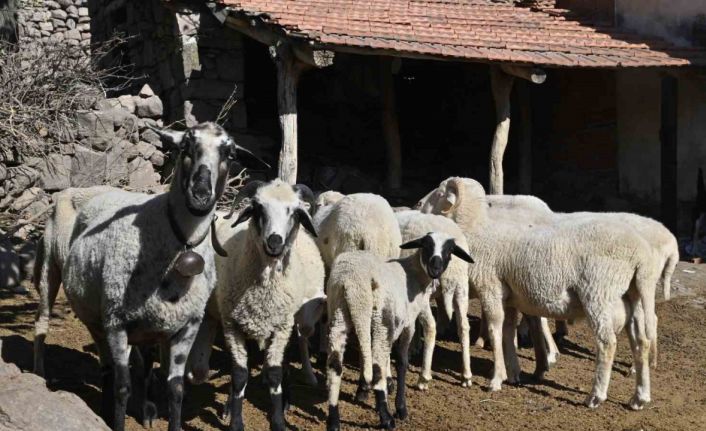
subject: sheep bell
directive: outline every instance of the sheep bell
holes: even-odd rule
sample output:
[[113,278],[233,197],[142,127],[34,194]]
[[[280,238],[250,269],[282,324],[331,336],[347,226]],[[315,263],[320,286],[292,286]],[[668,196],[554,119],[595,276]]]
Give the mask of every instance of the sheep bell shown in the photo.
[[179,274],[185,277],[191,277],[200,274],[204,271],[205,262],[202,256],[192,250],[188,250],[181,253],[177,259],[175,264],[175,268]]

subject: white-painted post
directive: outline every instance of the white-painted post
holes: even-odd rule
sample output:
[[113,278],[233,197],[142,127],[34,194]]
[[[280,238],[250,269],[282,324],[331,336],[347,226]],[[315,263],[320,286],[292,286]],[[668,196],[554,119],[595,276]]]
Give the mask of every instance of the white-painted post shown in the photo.
[[510,96],[513,84],[514,77],[505,73],[497,66],[491,66],[490,72],[491,76],[491,86],[496,109],[496,128],[492,143],[490,159],[490,169],[489,194],[503,194],[503,157],[508,141],[510,126]]

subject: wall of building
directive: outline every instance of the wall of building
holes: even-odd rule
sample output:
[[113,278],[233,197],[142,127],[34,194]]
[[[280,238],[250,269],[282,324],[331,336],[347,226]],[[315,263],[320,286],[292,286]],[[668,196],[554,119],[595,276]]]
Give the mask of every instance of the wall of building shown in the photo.
[[19,43],[24,44],[34,41],[45,43],[53,43],[62,42],[70,45],[88,47],[90,43],[91,34],[90,29],[90,19],[87,6],[88,0],[23,0],[18,2],[19,7],[17,15]]
[[645,34],[657,35],[673,43],[681,45],[704,44],[703,34],[706,23],[706,0],[616,0],[616,10],[619,24],[624,27]]
[[[661,145],[659,137],[660,125],[661,76],[659,71],[642,70],[636,71],[622,70],[617,72],[617,87],[619,186],[621,195],[649,214],[659,217],[659,207],[661,200],[660,181]],[[696,175],[699,167],[706,169],[706,77],[694,70],[677,73],[678,89],[677,174],[679,207],[678,228],[681,233],[689,232],[691,224],[691,211],[696,195]]]

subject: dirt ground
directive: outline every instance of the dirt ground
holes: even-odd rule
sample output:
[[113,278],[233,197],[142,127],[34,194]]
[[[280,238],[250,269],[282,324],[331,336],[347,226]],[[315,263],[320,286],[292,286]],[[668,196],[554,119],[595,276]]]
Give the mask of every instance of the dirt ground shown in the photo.
[[[584,322],[577,322],[562,346],[559,361],[542,382],[515,386],[505,385],[500,393],[488,393],[487,386],[492,369],[491,352],[476,348],[472,348],[473,387],[463,388],[457,383],[460,372],[460,345],[450,338],[439,341],[434,356],[433,381],[427,393],[408,388],[409,419],[397,423],[400,430],[632,430],[706,430],[706,273],[706,265],[680,264],[675,275],[672,301],[658,304],[660,353],[658,368],[652,372],[652,403],[642,412],[631,412],[626,405],[634,389],[634,378],[628,374],[631,358],[626,336],[620,335],[608,400],[596,410],[589,410],[581,404],[592,384],[595,344]],[[97,411],[100,402],[99,367],[88,332],[73,315],[64,298],[60,296],[56,311],[59,317],[53,319],[47,347],[46,366],[49,388],[75,392]],[[29,371],[32,365],[33,314],[36,308],[36,294],[20,296],[0,291],[0,336],[3,340],[3,359]],[[213,376],[206,385],[188,387],[184,405],[185,430],[226,429],[217,417],[226,400],[229,382],[229,361],[223,351],[217,351],[212,359]],[[314,389],[303,384],[299,369],[293,371],[292,406],[286,416],[290,430],[324,429],[327,411],[325,383]],[[373,429],[377,422],[371,398],[366,404],[356,403],[353,399],[358,372],[354,358],[345,367],[340,409],[343,429]],[[258,378],[259,370],[254,368],[246,393],[247,401],[243,410],[246,427],[251,430],[268,430],[266,414],[269,404],[267,391]],[[531,373],[533,369],[533,352],[523,348],[520,352],[523,372]],[[416,382],[419,363],[415,363],[408,375],[408,387]],[[133,418],[129,418],[128,430],[143,429]],[[161,418],[153,427],[157,430],[166,430],[167,422]],[[478,331],[478,321],[471,316],[472,335]],[[166,417],[166,403],[160,402],[160,415]],[[477,315],[479,306],[475,302],[471,314]],[[324,381],[323,375],[318,373],[320,382]]]

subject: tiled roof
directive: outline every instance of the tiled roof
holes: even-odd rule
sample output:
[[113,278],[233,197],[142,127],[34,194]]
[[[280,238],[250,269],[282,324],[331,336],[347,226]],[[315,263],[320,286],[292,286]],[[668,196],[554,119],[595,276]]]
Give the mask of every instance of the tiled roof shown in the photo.
[[312,40],[316,46],[340,50],[345,48],[397,53],[402,56],[423,56],[474,61],[498,61],[559,67],[626,67],[681,66],[693,64],[706,64],[705,50],[678,48],[658,39],[649,39],[609,26],[601,25],[574,16],[571,12],[551,7],[552,2],[545,0],[534,2],[524,0],[521,5],[534,4],[534,7],[521,6],[510,0],[379,0],[375,1],[353,0],[218,0],[233,14],[259,18],[266,23],[280,28],[289,35]]

